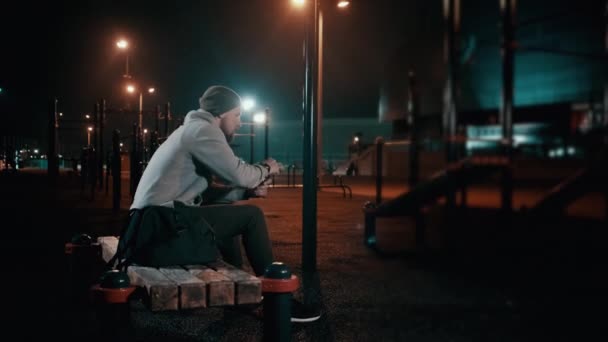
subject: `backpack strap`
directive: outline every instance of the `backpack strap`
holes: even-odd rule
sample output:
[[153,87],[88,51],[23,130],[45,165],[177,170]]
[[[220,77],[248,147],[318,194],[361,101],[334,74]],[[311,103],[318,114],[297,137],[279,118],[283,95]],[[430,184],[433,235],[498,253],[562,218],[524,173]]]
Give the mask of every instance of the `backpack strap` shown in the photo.
[[106,269],[117,269],[126,271],[126,269],[131,262],[132,256],[131,248],[135,245],[137,235],[139,231],[143,214],[143,210],[139,209],[132,209],[129,213],[127,223],[123,228],[120,234],[118,246],[114,255],[106,264]]

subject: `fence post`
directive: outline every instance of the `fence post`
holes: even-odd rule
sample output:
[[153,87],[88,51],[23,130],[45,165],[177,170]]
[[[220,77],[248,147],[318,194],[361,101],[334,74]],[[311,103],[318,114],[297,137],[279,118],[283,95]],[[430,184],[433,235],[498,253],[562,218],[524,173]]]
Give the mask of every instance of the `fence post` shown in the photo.
[[410,132],[409,165],[409,186],[411,190],[419,181],[419,139],[420,131],[418,121],[419,112],[418,103],[418,93],[414,71],[410,71],[408,75],[409,90],[408,93],[409,100]]
[[55,98],[51,100],[49,111],[48,134],[48,150],[47,169],[47,173],[49,177],[50,182],[55,182],[57,178],[58,173],[57,146],[57,131],[58,127],[57,112],[57,106],[58,100]]
[[138,161],[137,144],[138,126],[134,122],[132,132],[131,146],[130,159],[130,194],[132,198],[134,196],[137,184],[137,173]]
[[121,165],[120,142],[120,131],[116,129],[113,131],[112,140],[112,165],[113,195],[113,211],[117,212],[120,208],[121,192]]
[[[103,182],[104,149],[104,138],[103,140],[105,118],[106,104],[104,99],[100,99],[99,106],[98,128],[98,132],[99,138],[98,136],[97,159],[98,163],[97,168],[97,172],[99,175],[99,179],[98,186],[101,191],[103,187]],[[110,167],[107,164],[106,167]]]
[[376,205],[380,204],[382,200],[382,190],[383,162],[382,157],[384,141],[383,137],[377,137],[375,142],[376,146]]
[[169,102],[167,102],[165,106],[165,116],[164,129],[164,133],[163,137],[166,139],[168,135],[168,127],[169,123],[171,106]]

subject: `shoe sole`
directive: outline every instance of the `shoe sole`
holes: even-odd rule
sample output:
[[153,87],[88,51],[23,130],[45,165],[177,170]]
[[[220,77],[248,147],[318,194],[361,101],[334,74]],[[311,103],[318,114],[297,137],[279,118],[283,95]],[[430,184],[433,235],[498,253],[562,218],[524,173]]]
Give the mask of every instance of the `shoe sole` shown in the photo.
[[307,318],[291,318],[291,322],[296,323],[305,323],[312,322],[317,320],[322,316],[318,315],[320,316],[316,316]]

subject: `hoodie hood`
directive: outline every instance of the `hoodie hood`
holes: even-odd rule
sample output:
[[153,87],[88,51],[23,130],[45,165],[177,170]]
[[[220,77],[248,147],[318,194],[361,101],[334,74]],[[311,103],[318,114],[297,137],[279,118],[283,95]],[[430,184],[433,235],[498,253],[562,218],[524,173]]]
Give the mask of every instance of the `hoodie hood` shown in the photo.
[[196,121],[201,120],[206,121],[212,124],[216,122],[215,117],[210,113],[200,109],[196,110],[192,110],[188,112],[184,119],[184,125],[189,123],[193,121]]

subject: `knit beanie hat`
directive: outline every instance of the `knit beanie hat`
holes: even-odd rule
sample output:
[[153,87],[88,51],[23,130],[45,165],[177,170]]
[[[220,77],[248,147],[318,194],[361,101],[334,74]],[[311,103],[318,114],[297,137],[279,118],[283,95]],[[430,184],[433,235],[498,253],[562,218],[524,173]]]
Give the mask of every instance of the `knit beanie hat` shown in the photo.
[[210,113],[215,116],[218,116],[235,108],[241,106],[241,100],[239,95],[233,90],[224,86],[215,85],[208,88],[199,100],[200,108],[205,111]]

